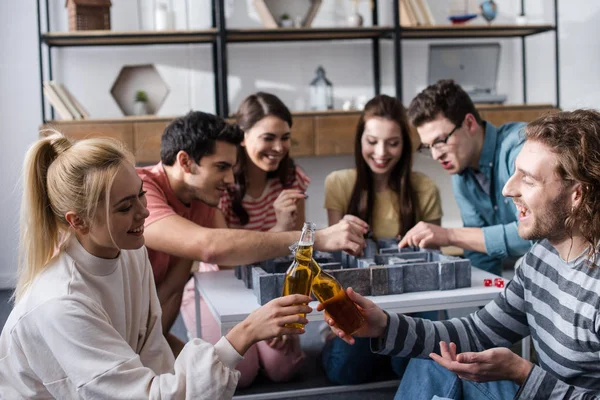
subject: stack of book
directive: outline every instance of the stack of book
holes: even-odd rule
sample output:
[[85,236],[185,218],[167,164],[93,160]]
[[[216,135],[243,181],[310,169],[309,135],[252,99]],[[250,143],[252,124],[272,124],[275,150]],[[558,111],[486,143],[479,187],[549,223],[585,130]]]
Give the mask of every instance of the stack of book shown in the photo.
[[83,107],[67,89],[65,86],[55,81],[47,81],[43,83],[43,90],[46,98],[63,121],[64,120],[73,120],[86,119],[90,116]]
[[436,23],[428,3],[427,0],[400,0],[400,26],[420,26],[435,25]]

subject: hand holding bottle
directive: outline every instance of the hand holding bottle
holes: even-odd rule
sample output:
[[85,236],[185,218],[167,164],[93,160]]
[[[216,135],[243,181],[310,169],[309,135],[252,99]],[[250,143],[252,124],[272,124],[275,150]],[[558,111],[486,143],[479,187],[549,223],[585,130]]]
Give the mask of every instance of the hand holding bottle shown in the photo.
[[[353,291],[352,288],[347,288],[346,293],[350,299],[354,302],[362,315],[365,321],[362,327],[353,334],[357,337],[365,337],[374,338],[381,337],[384,333],[388,323],[388,317],[377,305],[370,300]],[[330,326],[332,330],[336,335],[349,344],[355,344],[353,336],[347,334],[336,326],[336,323],[326,311],[324,313],[324,319]],[[317,311],[321,311],[325,309],[324,305],[320,303],[317,307]]]
[[307,305],[311,300],[308,296],[296,294],[277,298],[272,300],[263,306],[255,310],[243,321],[232,329],[226,336],[228,340],[238,353],[243,356],[251,345],[262,340],[265,340],[284,335],[299,334],[304,333],[304,329],[300,328],[286,327],[292,324],[301,324],[303,325],[309,322],[303,315],[311,312],[312,308]]

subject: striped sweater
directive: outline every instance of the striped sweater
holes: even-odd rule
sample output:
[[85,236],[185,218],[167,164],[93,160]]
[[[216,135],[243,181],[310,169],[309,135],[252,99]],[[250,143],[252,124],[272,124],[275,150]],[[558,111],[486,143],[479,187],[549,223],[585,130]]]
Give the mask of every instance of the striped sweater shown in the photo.
[[545,240],[534,245],[524,258],[513,279],[496,299],[477,312],[467,317],[436,322],[392,314],[384,338],[372,340],[371,345],[374,352],[405,357],[427,357],[430,352],[440,353],[439,341],[456,342],[457,353],[483,350],[495,347],[507,347],[530,334],[538,356],[539,366],[535,365],[515,398],[520,399],[546,399],[550,398],[571,399],[595,398],[600,395],[600,318],[599,314],[600,276],[600,267],[590,267],[584,255],[570,262],[564,262],[550,243]]
[[253,198],[247,193],[242,200],[242,205],[249,215],[249,219],[248,224],[242,225],[232,208],[232,199],[229,193],[225,192],[221,198],[219,206],[223,213],[228,227],[232,229],[242,229],[260,231],[268,231],[275,226],[277,222],[276,213],[273,204],[283,190],[288,189],[295,189],[305,192],[311,180],[298,165],[296,167],[296,174],[293,183],[288,187],[284,188],[278,178],[274,178],[269,180],[262,194],[257,198]]

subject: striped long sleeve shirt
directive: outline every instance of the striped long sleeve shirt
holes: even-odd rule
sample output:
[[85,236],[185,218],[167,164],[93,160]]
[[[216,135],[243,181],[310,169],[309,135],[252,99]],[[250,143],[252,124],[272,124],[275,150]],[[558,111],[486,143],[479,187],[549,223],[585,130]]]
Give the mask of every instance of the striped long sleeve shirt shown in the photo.
[[371,344],[373,352],[404,357],[427,357],[432,352],[440,353],[439,341],[456,342],[458,352],[477,352],[496,347],[507,347],[530,334],[537,353],[539,365],[535,365],[515,398],[520,399],[545,399],[549,398],[572,399],[600,398],[600,317],[599,312],[600,296],[600,267],[590,265],[584,254],[570,262],[564,262],[550,243],[544,240],[534,245],[524,258],[514,277],[499,296],[483,308],[467,317],[435,322],[390,313],[389,325],[383,338],[372,340]]

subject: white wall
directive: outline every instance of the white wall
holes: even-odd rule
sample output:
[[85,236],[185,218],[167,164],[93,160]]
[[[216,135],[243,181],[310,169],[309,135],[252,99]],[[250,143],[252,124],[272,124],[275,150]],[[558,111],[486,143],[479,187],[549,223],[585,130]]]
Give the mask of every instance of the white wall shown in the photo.
[[[16,267],[20,189],[18,185],[23,155],[28,145],[37,138],[37,128],[41,122],[37,52],[35,1],[0,1],[0,114],[4,138],[0,159],[2,164],[0,185],[4,190],[0,205],[0,286],[10,286]],[[214,111],[214,101],[211,53],[209,45],[183,45],[177,46],[75,48],[54,50],[55,79],[64,82],[95,118],[120,116],[119,108],[110,97],[110,89],[122,65],[154,63],[170,88],[170,94],[158,113],[162,115],[179,115],[190,109]],[[349,96],[372,95],[371,48],[368,41],[325,43],[238,44],[229,46],[229,91],[232,110],[248,94],[259,89],[273,91],[295,110],[305,109],[307,102],[307,87],[318,64],[323,64],[334,86],[337,107]],[[564,109],[580,107],[598,107],[600,96],[600,81],[597,70],[600,63],[600,28],[596,22],[600,13],[600,3],[583,0],[560,1],[561,103]],[[530,102],[554,102],[554,66],[553,33],[548,33],[528,39],[528,85]],[[322,191],[324,178],[329,171],[352,166],[352,156],[323,158],[298,158],[298,162],[312,178],[307,217],[322,226],[326,223]],[[508,95],[510,103],[521,103],[520,48],[518,40],[502,40],[502,53],[498,90]],[[404,97],[408,102],[426,82],[427,43],[422,41],[404,42]],[[152,29],[152,0],[139,0],[142,9],[138,16],[137,0],[113,1],[111,12],[113,30]],[[460,224],[448,177],[435,162],[416,156],[415,169],[425,172],[437,182],[442,192],[445,225]],[[172,0],[178,28],[203,28],[210,24],[209,0]],[[349,0],[324,0],[314,26],[339,26],[343,24]],[[248,0],[226,0],[230,27],[260,26],[253,15],[249,15]],[[392,95],[394,86],[391,43],[382,43],[382,90]],[[552,2],[548,0],[527,0],[527,11],[530,20],[552,23]],[[51,0],[53,30],[67,30],[65,0]],[[496,0],[500,10],[498,22],[513,20],[519,4],[518,0]],[[437,21],[443,21],[448,10],[463,1],[429,0]],[[381,21],[390,21],[390,9],[388,3],[381,6]],[[360,9],[369,25],[368,1],[362,1]],[[477,1],[472,0],[470,10],[475,11]]]
[[16,2],[0,1],[0,75],[0,129],[2,140],[0,155],[0,186],[3,192],[0,201],[0,288],[13,286],[17,262],[18,232],[18,215],[21,189],[19,182],[24,152],[28,146],[37,136],[37,129],[41,121],[40,108],[40,90],[37,84],[39,80],[37,48],[37,31],[35,13],[35,3],[31,1],[22,1]]

